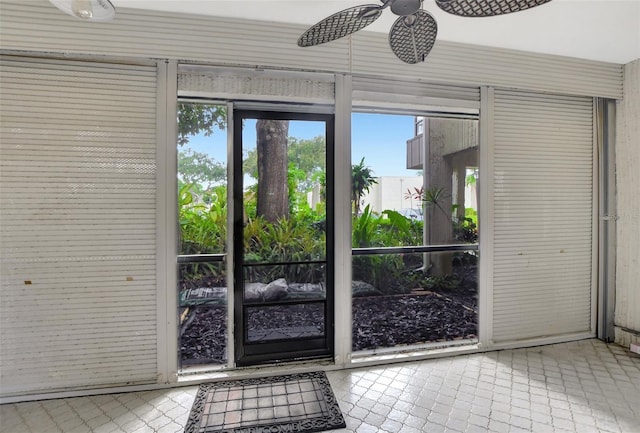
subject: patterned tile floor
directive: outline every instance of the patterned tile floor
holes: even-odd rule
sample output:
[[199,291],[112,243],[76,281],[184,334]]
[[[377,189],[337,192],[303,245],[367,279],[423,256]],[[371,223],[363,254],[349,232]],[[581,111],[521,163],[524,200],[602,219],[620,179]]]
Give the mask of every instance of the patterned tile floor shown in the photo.
[[[640,357],[616,345],[608,345],[595,339],[524,349],[511,350],[332,372],[327,373],[346,420],[348,432],[578,432],[640,433]],[[196,385],[174,389],[8,404],[0,406],[0,433],[78,433],[82,432],[105,433],[119,432],[152,433],[169,433],[182,432],[197,390]]]

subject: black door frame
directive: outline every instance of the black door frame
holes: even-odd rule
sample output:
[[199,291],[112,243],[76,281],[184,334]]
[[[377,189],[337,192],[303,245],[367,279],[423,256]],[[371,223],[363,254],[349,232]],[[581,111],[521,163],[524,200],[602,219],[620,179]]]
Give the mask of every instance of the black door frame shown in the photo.
[[[260,364],[321,358],[332,358],[334,354],[334,336],[335,332],[334,307],[334,169],[333,165],[334,155],[335,117],[331,114],[288,111],[246,110],[239,109],[233,111],[233,201],[234,205],[233,226],[234,323],[235,361],[237,366],[246,366]],[[326,294],[324,305],[325,328],[323,337],[302,338],[249,343],[245,326],[245,311],[247,307],[244,298],[243,228],[244,224],[243,209],[243,177],[242,156],[243,142],[242,135],[244,119],[301,120],[325,122],[326,168],[326,253],[325,258],[326,280]],[[261,303],[260,306],[281,304],[275,301],[269,304]],[[306,302],[294,302],[301,305]]]

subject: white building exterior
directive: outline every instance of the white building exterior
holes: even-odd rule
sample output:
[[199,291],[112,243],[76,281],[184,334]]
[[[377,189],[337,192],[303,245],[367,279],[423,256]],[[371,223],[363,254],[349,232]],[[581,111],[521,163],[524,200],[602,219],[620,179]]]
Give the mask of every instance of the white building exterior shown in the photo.
[[380,213],[385,210],[394,210],[399,211],[403,209],[412,209],[420,211],[422,207],[420,200],[415,200],[415,189],[421,190],[423,185],[423,176],[383,176],[376,178],[377,183],[372,185],[368,193],[363,197],[360,209],[364,209],[368,204],[373,212]]

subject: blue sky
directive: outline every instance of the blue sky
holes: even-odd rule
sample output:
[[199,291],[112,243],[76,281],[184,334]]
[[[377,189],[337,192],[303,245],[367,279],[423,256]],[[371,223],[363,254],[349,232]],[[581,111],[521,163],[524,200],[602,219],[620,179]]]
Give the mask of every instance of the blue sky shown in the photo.
[[[372,169],[374,176],[416,176],[418,171],[406,169],[406,141],[414,136],[414,116],[396,115],[355,113],[352,118],[352,164],[360,163],[361,157],[365,157],[365,165]],[[209,137],[199,135],[192,138],[187,146],[198,152],[207,153],[218,161],[226,161],[226,131],[215,131],[213,135]],[[320,122],[290,121],[289,136],[304,139],[309,139],[324,134],[324,125]],[[245,133],[244,142],[255,143],[255,122],[247,121],[244,127]]]

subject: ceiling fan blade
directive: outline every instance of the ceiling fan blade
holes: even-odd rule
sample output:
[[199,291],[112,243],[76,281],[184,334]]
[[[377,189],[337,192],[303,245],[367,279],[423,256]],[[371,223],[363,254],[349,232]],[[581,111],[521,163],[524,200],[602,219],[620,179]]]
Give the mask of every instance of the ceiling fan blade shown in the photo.
[[399,59],[407,63],[412,64],[424,61],[431,50],[435,42],[437,34],[437,24],[434,18],[427,12],[423,10],[419,10],[415,14],[398,18],[393,25],[389,34],[389,42],[392,50]]
[[369,25],[379,18],[383,10],[383,6],[372,4],[367,4],[346,9],[330,16],[319,22],[303,33],[298,40],[298,46],[303,47],[313,46],[332,41],[351,34]]
[[465,17],[488,17],[516,12],[524,10],[547,3],[552,0],[436,0],[436,4],[443,10],[452,14]]

